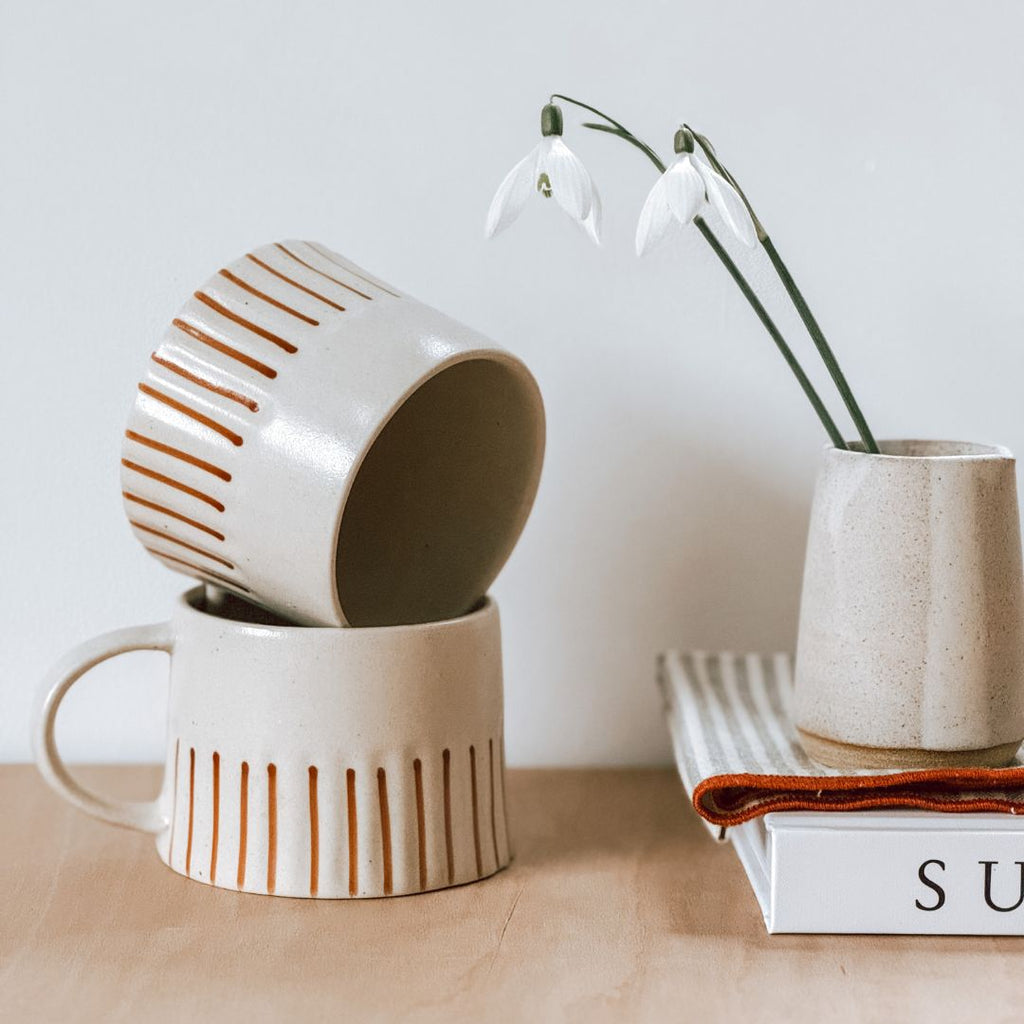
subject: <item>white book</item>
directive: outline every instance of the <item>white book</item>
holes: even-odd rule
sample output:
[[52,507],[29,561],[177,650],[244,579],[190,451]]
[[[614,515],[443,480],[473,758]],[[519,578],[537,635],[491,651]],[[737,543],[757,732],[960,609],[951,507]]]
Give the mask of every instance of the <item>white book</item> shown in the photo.
[[1024,935],[1024,821],[1007,814],[946,814],[914,811],[818,812],[774,812],[728,830],[726,836],[733,844],[754,889],[769,933],[808,933]]

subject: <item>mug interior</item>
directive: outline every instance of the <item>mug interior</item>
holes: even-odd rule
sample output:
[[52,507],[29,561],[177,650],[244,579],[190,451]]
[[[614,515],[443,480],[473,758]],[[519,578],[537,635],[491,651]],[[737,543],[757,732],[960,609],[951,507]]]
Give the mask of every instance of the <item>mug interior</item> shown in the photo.
[[385,424],[358,467],[343,510],[337,537],[335,569],[338,600],[346,621],[353,626],[380,626],[433,621],[461,616],[483,596],[511,552],[528,516],[538,485],[544,445],[543,407],[537,385],[526,369],[512,358],[476,357],[443,368],[409,395]]
[[[878,440],[879,455],[884,456],[906,458],[1007,458],[1013,455],[1003,446],[959,441],[907,439],[905,440]],[[848,445],[851,451],[864,454],[865,448],[862,441],[849,441]]]

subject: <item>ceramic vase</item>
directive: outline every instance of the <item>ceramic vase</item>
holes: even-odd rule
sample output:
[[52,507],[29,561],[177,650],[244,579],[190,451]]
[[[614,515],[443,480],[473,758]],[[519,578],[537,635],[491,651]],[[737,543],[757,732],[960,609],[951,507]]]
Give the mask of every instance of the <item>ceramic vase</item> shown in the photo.
[[819,762],[841,768],[1000,766],[1010,763],[1024,736],[1024,613],[1021,550],[1014,458],[1008,450],[995,446],[956,442],[907,440],[880,442],[881,455],[830,447],[824,452],[813,500],[805,566],[795,672],[795,717],[806,751]]

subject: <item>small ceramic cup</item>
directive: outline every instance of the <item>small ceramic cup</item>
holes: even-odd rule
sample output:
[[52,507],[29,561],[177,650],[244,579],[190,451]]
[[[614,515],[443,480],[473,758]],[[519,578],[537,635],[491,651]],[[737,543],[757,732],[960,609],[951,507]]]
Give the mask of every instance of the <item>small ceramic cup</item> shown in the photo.
[[321,245],[291,240],[258,248],[220,270],[196,291],[169,325],[140,382],[121,448],[124,507],[138,540],[167,567],[229,589],[301,624],[372,626],[441,620],[463,614],[484,595],[518,540],[536,494],[544,448],[544,410],[536,382],[522,363],[484,337],[372,277]]
[[998,766],[1010,763],[1024,736],[1024,591],[1014,458],[1004,447],[958,442],[906,440],[880,442],[881,455],[827,448],[816,484],[807,547],[795,672],[795,718],[807,752],[821,763],[842,768]]
[[[36,760],[45,779],[64,798],[96,818],[155,834],[159,857],[176,872],[215,886],[281,896],[340,898],[403,895],[474,881],[507,866],[510,856],[504,795],[502,677],[498,610],[489,598],[464,618],[419,625],[358,629],[288,626],[232,597],[220,600],[217,615],[207,609],[202,587],[183,595],[170,622],[122,629],[85,643],[68,654],[43,682],[35,725]],[[119,802],[88,792],[74,780],[55,749],[54,724],[61,701],[74,682],[96,664],[121,652],[158,649],[171,654],[168,745],[162,791],[152,802]]]

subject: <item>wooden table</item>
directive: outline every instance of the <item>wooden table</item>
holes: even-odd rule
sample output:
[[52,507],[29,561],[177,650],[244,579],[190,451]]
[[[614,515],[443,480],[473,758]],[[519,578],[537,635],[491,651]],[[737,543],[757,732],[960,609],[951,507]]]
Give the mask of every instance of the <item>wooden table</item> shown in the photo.
[[[0,767],[0,1020],[88,1021],[451,1020],[605,1021],[909,1020],[956,1021],[1021,1019],[1024,1014],[1024,947],[1018,939],[767,936],[741,867],[729,847],[715,845],[688,806],[672,770],[514,770],[508,781],[516,862],[491,880],[453,890],[398,899],[343,902],[273,899],[208,888],[175,875],[160,863],[148,837],[96,823],[57,801],[29,766]],[[85,781],[112,792],[142,796],[157,776],[152,768],[82,768]]]

